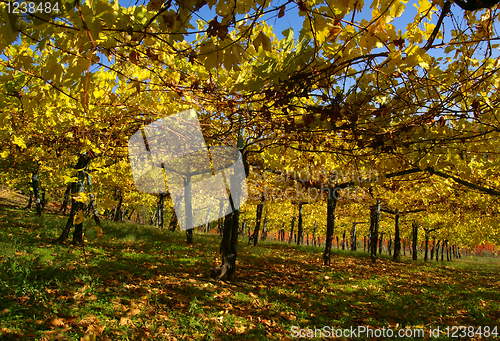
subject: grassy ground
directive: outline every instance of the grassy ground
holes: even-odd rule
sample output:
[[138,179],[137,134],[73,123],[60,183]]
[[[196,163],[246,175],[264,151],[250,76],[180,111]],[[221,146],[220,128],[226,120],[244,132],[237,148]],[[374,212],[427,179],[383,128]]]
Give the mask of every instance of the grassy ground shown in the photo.
[[[396,333],[399,328],[423,328],[427,335],[430,328],[453,326],[500,326],[500,279],[498,266],[486,266],[462,263],[426,264],[407,261],[397,264],[384,257],[373,266],[366,254],[336,251],[331,268],[322,266],[321,248],[299,247],[273,243],[262,243],[256,248],[239,243],[237,279],[232,283],[211,280],[208,275],[217,262],[219,236],[196,234],[194,245],[185,245],[185,234],[127,224],[102,223],[103,236],[98,237],[90,222],[87,228],[85,248],[51,244],[50,240],[58,236],[66,218],[50,215],[40,218],[14,207],[0,206],[0,340],[92,340],[95,335],[100,340],[244,340],[291,339],[294,326],[302,328],[356,328],[360,326],[391,329]],[[442,332],[438,339],[449,339]]]

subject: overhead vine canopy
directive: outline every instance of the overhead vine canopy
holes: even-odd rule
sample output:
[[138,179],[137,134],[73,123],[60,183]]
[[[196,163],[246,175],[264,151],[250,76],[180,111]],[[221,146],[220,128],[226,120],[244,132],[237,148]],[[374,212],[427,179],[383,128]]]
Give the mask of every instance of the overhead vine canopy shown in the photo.
[[[167,101],[181,101],[193,106],[193,101],[204,107],[210,105],[221,112],[232,113],[251,102],[251,111],[261,113],[272,124],[291,128],[298,124],[323,131],[344,130],[346,139],[361,146],[393,148],[395,132],[402,135],[423,123],[438,121],[441,127],[449,120],[476,119],[477,113],[491,110],[496,105],[490,94],[495,90],[498,49],[493,43],[496,39],[497,8],[488,8],[480,12],[464,12],[462,8],[491,7],[495,4],[458,3],[461,7],[451,6],[449,2],[421,0],[411,6],[404,1],[375,1],[365,4],[361,1],[290,1],[286,2],[254,1],[165,1],[154,1],[125,8],[116,1],[56,2],[58,11],[15,14],[10,5],[2,4],[3,21],[0,45],[4,57],[1,62],[5,93],[13,101],[21,95],[25,110],[30,110],[48,96],[59,96],[70,104],[73,111],[90,113],[97,107],[116,112],[119,108],[158,115]],[[302,21],[300,32],[284,31],[284,39],[269,25],[286,20],[290,13],[297,13]],[[25,93],[25,86],[37,81],[40,85],[37,93]],[[212,19],[203,17],[213,12],[216,16]]]

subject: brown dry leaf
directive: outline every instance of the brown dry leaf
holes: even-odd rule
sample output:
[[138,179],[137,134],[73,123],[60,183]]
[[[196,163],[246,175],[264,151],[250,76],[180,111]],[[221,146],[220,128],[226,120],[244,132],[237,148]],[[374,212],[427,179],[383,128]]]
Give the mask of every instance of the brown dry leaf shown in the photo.
[[128,309],[125,313],[126,316],[128,317],[132,317],[140,313],[141,311],[140,309],[136,309],[130,308],[132,309]]
[[90,325],[85,332],[88,334],[100,336],[98,335],[102,335],[106,327],[106,325],[100,326],[102,325]]
[[55,327],[59,327],[65,325],[65,323],[63,319],[57,317],[53,317],[50,321],[50,324]]
[[265,319],[262,319],[260,322],[265,325],[269,327],[271,327],[275,325],[276,323],[273,321]]
[[121,317],[119,323],[120,326],[126,325],[133,324],[131,319],[127,317]]
[[210,321],[216,322],[221,324],[222,323],[224,318],[222,317],[224,316],[221,316],[217,317],[212,317],[207,319]]
[[67,328],[61,331],[56,330],[52,330],[44,332],[44,337],[39,340],[39,341],[52,340],[68,340],[68,338],[61,333],[69,329],[67,329]]
[[402,49],[404,47],[405,41],[403,38],[398,38],[400,39],[393,40],[393,42],[397,48]]
[[285,12],[286,6],[284,5],[283,4],[280,8],[278,15],[278,18],[282,18],[285,14]]
[[130,62],[131,62],[135,64],[138,62],[140,57],[139,58],[139,54],[138,52],[134,50],[135,51],[130,52],[129,57]]
[[88,315],[82,319],[78,324],[79,325],[83,327],[88,327],[96,321],[97,321],[97,318],[95,316],[91,315]]

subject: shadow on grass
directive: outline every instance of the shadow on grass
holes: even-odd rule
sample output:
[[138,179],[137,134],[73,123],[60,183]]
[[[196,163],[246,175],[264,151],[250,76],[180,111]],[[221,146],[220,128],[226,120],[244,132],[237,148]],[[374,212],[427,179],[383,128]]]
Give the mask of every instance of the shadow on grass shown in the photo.
[[219,236],[208,234],[195,234],[195,244],[185,244],[185,234],[148,227],[103,222],[104,237],[93,236],[90,223],[86,224],[88,241],[84,248],[45,244],[42,236],[56,234],[66,218],[46,217],[37,220],[24,212],[0,211],[7,215],[0,230],[0,241],[5,248],[0,253],[0,317],[0,336],[5,339],[30,335],[40,338],[59,333],[70,339],[76,339],[91,331],[102,339],[119,340],[126,336],[135,340],[203,339],[208,340],[277,340],[290,338],[292,325],[307,328],[330,326],[345,328],[361,325],[375,328],[388,327],[452,325],[498,325],[499,318],[498,272],[466,270],[419,263],[394,263],[384,256],[373,265],[365,253],[359,252],[352,256],[349,251],[333,250],[332,266],[322,266],[322,248],[291,246],[278,243],[264,243],[255,248],[241,241],[238,247],[237,276],[233,283],[211,280],[208,275],[211,269],[218,262]]

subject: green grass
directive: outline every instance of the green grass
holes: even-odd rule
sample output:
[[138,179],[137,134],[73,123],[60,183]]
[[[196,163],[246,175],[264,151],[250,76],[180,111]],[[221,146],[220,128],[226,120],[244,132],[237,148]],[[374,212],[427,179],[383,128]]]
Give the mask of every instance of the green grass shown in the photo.
[[[242,240],[239,245],[237,277],[233,283],[211,280],[208,274],[218,262],[219,236],[195,233],[194,245],[186,245],[184,233],[122,223],[103,222],[103,236],[98,238],[91,222],[85,222],[87,243],[84,248],[67,245],[54,245],[49,242],[59,235],[66,218],[50,215],[39,218],[28,212],[0,206],[0,340],[52,340],[58,339],[77,340],[92,333],[100,340],[275,340],[291,339],[291,328],[354,327],[389,328],[420,327],[425,329],[455,325],[472,326],[500,326],[500,280],[498,263],[489,262],[412,262],[406,259],[401,263],[394,263],[385,255],[373,266],[366,253],[335,250],[331,267],[323,267],[321,248],[274,243],[261,243],[255,248]],[[443,335],[438,339],[449,339]]]

